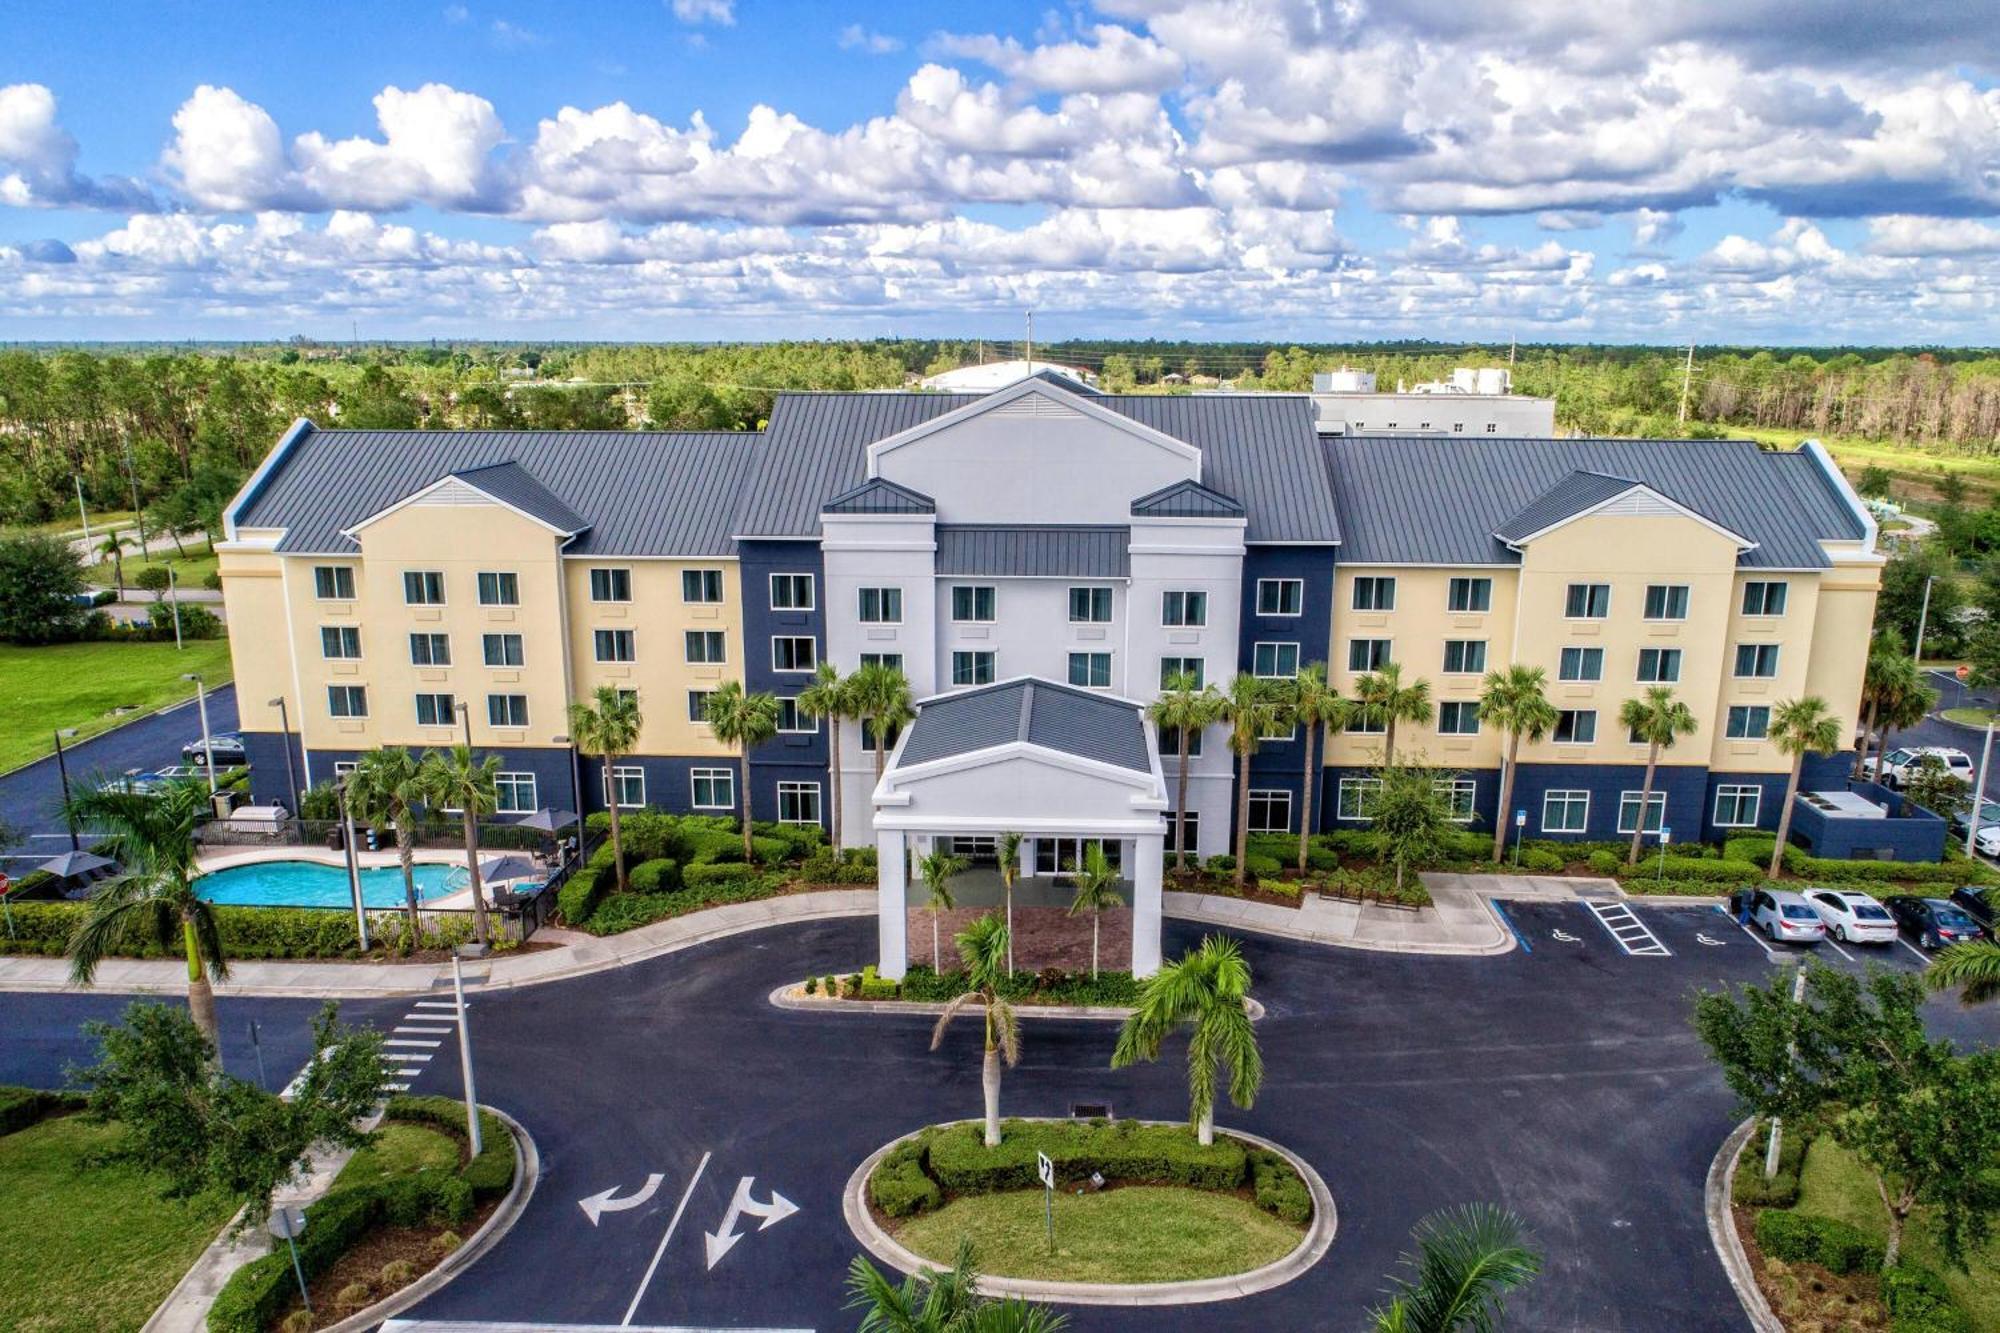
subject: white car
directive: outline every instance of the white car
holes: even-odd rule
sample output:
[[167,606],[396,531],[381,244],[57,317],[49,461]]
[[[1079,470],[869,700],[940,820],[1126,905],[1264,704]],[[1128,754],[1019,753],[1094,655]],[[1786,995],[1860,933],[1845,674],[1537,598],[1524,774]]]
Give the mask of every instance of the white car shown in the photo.
[[1912,766],[1923,757],[1934,757],[1941,760],[1950,774],[1969,783],[1975,778],[1975,767],[1971,758],[1965,751],[1947,747],[1924,746],[1920,747],[1899,747],[1882,756],[1869,758],[1866,770],[1884,785],[1893,789],[1901,786]]
[[2000,858],[2000,825],[1986,825],[1975,835],[1974,846],[1978,852],[1990,858]]
[[1749,906],[1749,925],[1765,934],[1772,943],[1805,944],[1816,945],[1825,937],[1826,927],[1819,912],[1801,895],[1790,890],[1761,888],[1754,892]]
[[1815,909],[1832,938],[1842,943],[1891,944],[1898,938],[1898,925],[1884,906],[1871,895],[1859,891],[1824,888],[1815,888],[1807,891],[1804,896],[1808,904]]

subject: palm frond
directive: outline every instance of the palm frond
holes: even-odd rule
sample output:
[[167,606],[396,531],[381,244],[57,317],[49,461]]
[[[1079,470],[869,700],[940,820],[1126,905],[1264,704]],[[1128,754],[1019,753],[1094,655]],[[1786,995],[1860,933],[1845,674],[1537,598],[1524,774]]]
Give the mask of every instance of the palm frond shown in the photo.
[[150,917],[158,906],[154,900],[145,896],[116,896],[100,894],[92,897],[90,909],[73,930],[68,943],[72,981],[79,985],[91,985],[96,966],[113,952],[137,918]]
[[2000,997],[2000,944],[1990,940],[1980,940],[1953,945],[1938,953],[1924,977],[1933,989],[1943,990],[1959,988],[1961,1001],[1968,1006],[1986,1003]]
[[997,1031],[1002,1056],[1008,1066],[1012,1067],[1018,1063],[1020,1052],[1019,1017],[1010,1001],[994,993],[989,999],[989,1019]]
[[1413,1233],[1419,1252],[1403,1258],[1413,1277],[1397,1280],[1402,1289],[1395,1303],[1403,1306],[1404,1326],[1414,1333],[1450,1333],[1454,1330],[1489,1333],[1498,1327],[1504,1295],[1528,1283],[1540,1270],[1540,1257],[1525,1245],[1521,1221],[1512,1214],[1488,1204],[1474,1204],[1433,1213],[1420,1222]]
[[924,1333],[919,1314],[922,1289],[917,1279],[909,1279],[899,1286],[893,1282],[864,1257],[857,1255],[852,1261],[845,1284],[850,1295],[846,1308],[865,1311],[856,1333]]
[[933,1035],[930,1049],[934,1051],[940,1047],[950,1023],[968,1007],[983,998],[978,992],[966,992],[955,997],[947,1003],[934,1026]]

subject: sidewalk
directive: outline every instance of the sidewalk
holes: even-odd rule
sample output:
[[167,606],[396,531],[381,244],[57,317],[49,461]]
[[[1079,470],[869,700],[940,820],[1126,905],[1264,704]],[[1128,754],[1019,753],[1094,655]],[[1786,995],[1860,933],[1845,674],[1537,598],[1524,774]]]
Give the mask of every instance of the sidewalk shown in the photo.
[[1505,953],[1515,948],[1515,937],[1487,906],[1488,898],[1575,896],[1567,886],[1591,882],[1520,876],[1426,873],[1421,876],[1434,904],[1416,911],[1325,898],[1309,892],[1298,909],[1209,895],[1167,893],[1163,904],[1166,915],[1207,923],[1261,932],[1338,947],[1447,956],[1483,956]]

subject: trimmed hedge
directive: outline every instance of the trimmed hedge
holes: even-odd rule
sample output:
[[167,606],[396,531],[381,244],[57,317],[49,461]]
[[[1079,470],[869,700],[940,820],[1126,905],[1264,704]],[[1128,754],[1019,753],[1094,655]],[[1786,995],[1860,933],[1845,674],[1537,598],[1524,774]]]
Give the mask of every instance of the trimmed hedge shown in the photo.
[[1528,847],[1521,852],[1519,862],[1521,869],[1540,874],[1557,874],[1566,869],[1568,864],[1568,858],[1557,852],[1537,847]]
[[1310,1191],[1291,1163],[1281,1155],[1264,1149],[1251,1149],[1247,1154],[1254,1198],[1258,1206],[1282,1220],[1297,1226],[1304,1226],[1312,1217],[1313,1207]]
[[[481,1109],[482,1152],[458,1171],[472,1188],[475,1197],[482,1199],[503,1193],[513,1184],[514,1151],[512,1134],[498,1117]],[[391,1098],[384,1108],[384,1120],[423,1124],[457,1136],[463,1136],[465,1121],[463,1101],[450,1097],[401,1095]]]
[[[296,1289],[288,1247],[262,1257],[235,1271],[213,1302],[205,1321],[209,1333],[264,1333],[292,1298]],[[376,1187],[356,1187],[333,1192],[307,1207],[307,1226],[297,1242],[298,1260],[309,1281],[330,1269],[342,1256],[386,1215],[386,1192]]]
[[1625,859],[1618,854],[1600,848],[1589,853],[1586,859],[1590,870],[1597,875],[1606,876],[1615,876],[1625,868]]
[[[688,886],[670,893],[614,893],[604,898],[581,928],[595,935],[610,935],[713,906],[761,899],[775,895],[783,884],[773,876],[744,876],[716,883],[693,883],[693,871],[721,869],[721,867],[689,866],[686,872]],[[745,872],[749,868],[737,865],[729,868]]]
[[1793,1131],[1781,1136],[1778,1173],[1768,1181],[1764,1175],[1764,1153],[1760,1146],[1768,1142],[1768,1121],[1759,1124],[1740,1159],[1732,1183],[1731,1195],[1734,1202],[1740,1205],[1773,1208],[1789,1208],[1796,1204],[1799,1196],[1801,1167],[1810,1141],[1806,1135]]
[[831,848],[822,846],[814,851],[802,862],[799,873],[802,880],[814,883],[873,884],[877,878],[877,854],[874,848],[848,848],[837,856]]
[[1851,1225],[1829,1218],[1769,1207],[1758,1214],[1754,1230],[1757,1243],[1765,1254],[1785,1261],[1815,1263],[1838,1275],[1881,1268],[1884,1248]]
[[889,1217],[899,1218],[934,1209],[940,1205],[943,1197],[940,1187],[926,1175],[923,1164],[924,1144],[920,1139],[911,1139],[897,1146],[878,1165],[869,1182],[870,1195],[876,1207]]
[[563,921],[572,928],[583,928],[596,910],[608,887],[615,884],[615,876],[602,874],[598,868],[587,865],[572,873],[557,892],[558,911]]
[[1914,1265],[1900,1264],[1883,1271],[1880,1277],[1880,1290],[1884,1305],[1889,1312],[1891,1333],[1971,1333],[1971,1319],[1955,1302],[1941,1278],[1934,1272]]
[[1002,1122],[1002,1144],[986,1148],[981,1125],[965,1124],[930,1130],[922,1139],[931,1176],[949,1193],[987,1193],[1039,1187],[1036,1153],[1046,1153],[1054,1163],[1058,1183],[1084,1181],[1095,1171],[1113,1180],[1186,1186],[1206,1190],[1233,1190],[1246,1184],[1248,1166],[1245,1150],[1238,1142],[1220,1136],[1211,1147],[1202,1148],[1183,1126],[1143,1125],[1132,1121],[1044,1122],[1009,1120]]
[[[1785,849],[1783,870],[1797,877],[1821,883],[1868,885],[1911,884],[1958,884],[1991,882],[1994,877],[1988,866],[1967,859],[1948,838],[1944,861],[1936,862],[1851,860],[1817,857],[1792,844]],[[1727,839],[1724,845],[1724,858],[1750,862],[1761,868],[1767,867],[1776,841],[1772,835],[1744,835]]]
[[741,884],[756,879],[759,873],[757,867],[739,861],[727,863],[710,863],[700,862],[687,866],[682,873],[682,881],[688,889],[725,885]]
[[[1141,984],[1125,971],[1103,971],[1094,979],[1087,971],[1072,973],[1049,967],[1037,973],[1018,972],[1000,982],[1000,994],[1017,1003],[1036,1003],[1130,1007],[1136,1003]],[[911,965],[898,989],[889,997],[920,1003],[943,1003],[965,992],[967,979],[962,971],[935,972],[927,965]],[[883,982],[892,987],[899,983]]]
[[[218,905],[214,909],[225,955],[233,960],[330,958],[359,956],[354,916],[350,912],[319,909]],[[15,902],[11,908],[15,932],[11,939],[0,933],[0,952],[60,956],[67,952],[70,935],[89,910],[87,902]],[[133,930],[112,956],[149,958],[179,956],[180,942],[176,933],[171,950],[162,950],[156,937]],[[447,948],[471,938],[471,922],[454,917],[426,929],[424,948]],[[370,912],[371,936],[401,939],[401,911],[386,909]]]
[[[1664,877],[1676,881],[1740,886],[1757,884],[1764,880],[1764,867],[1747,860],[1740,860],[1730,856],[1716,859],[1670,854],[1664,858]],[[1634,879],[1645,879],[1657,876],[1662,872],[1662,858],[1656,854],[1649,857],[1643,855],[1636,866],[1621,867],[1622,876]]]
[[628,881],[631,891],[642,893],[669,892],[679,889],[682,885],[681,869],[677,861],[663,857],[643,861],[631,870]]

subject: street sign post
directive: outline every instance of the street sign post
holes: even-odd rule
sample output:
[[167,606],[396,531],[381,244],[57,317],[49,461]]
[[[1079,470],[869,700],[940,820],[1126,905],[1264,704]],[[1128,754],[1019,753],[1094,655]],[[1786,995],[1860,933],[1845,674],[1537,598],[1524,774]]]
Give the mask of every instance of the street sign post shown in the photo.
[[1664,864],[1667,847],[1670,841],[1671,829],[1663,824],[1659,831],[1659,858],[1656,882],[1663,883],[1664,873]]
[[296,1247],[296,1238],[303,1233],[306,1223],[304,1210],[296,1206],[282,1205],[273,1208],[267,1221],[267,1228],[273,1236],[286,1240],[305,1311],[310,1313],[312,1309],[309,1294]]
[[1045,1222],[1047,1242],[1052,1251],[1054,1247],[1052,1209],[1055,1175],[1052,1159],[1047,1154],[1037,1151],[1037,1174],[1045,1188]]
[[1514,864],[1518,869],[1520,859],[1521,843],[1524,836],[1527,814],[1526,809],[1517,809],[1514,813],[1514,823],[1516,831],[1514,853]]

